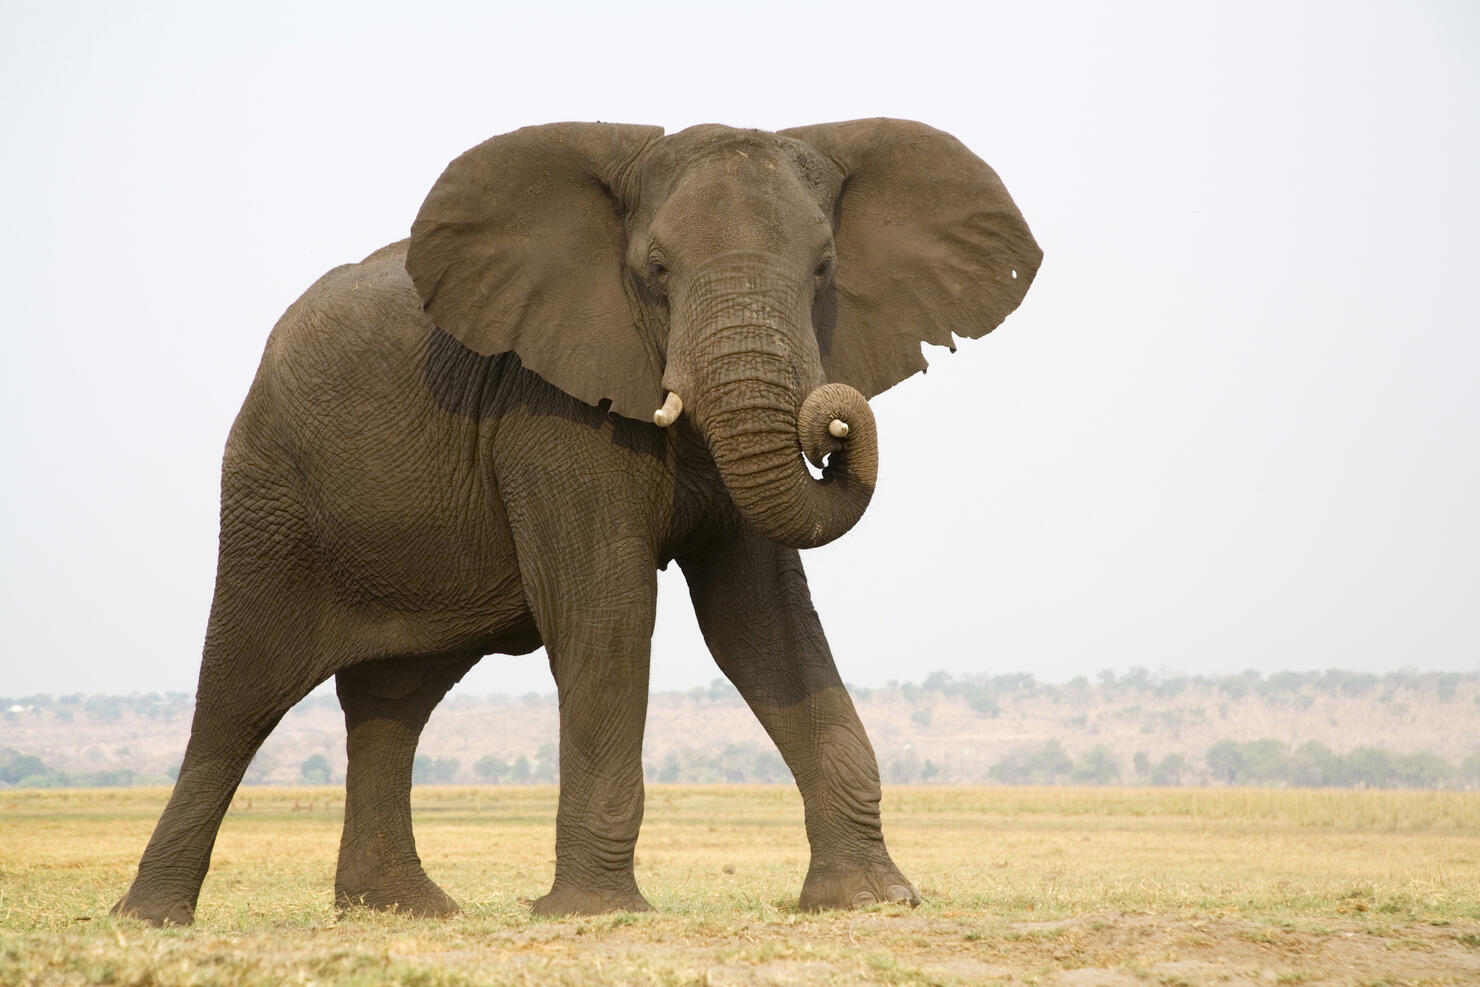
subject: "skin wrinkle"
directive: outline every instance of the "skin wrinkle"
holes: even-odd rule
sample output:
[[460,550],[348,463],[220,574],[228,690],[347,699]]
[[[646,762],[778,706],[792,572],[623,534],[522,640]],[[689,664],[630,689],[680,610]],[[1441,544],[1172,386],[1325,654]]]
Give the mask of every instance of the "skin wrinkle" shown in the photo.
[[[406,240],[324,275],[278,321],[223,457],[220,555],[191,736],[176,788],[117,912],[161,923],[190,921],[218,826],[253,753],[287,708],[332,675],[346,715],[349,773],[335,902],[445,915],[458,906],[423,873],[409,819],[410,767],[425,720],[454,682],[483,655],[547,649],[560,696],[561,730],[555,885],[534,907],[539,914],[646,908],[631,863],[643,809],[642,746],[658,565],[679,561],[708,647],[779,748],[802,793],[812,858],[799,900],[803,908],[835,907],[909,886],[883,848],[877,762],[828,649],[796,549],[845,533],[866,507],[877,469],[876,435],[866,398],[920,368],[919,341],[988,331],[1016,306],[1035,274],[1039,251],[993,173],[949,136],[911,122],[872,119],[771,134],[706,125],[665,137],[655,127],[564,123],[503,134],[458,157],[432,188]],[[668,388],[681,394],[685,410],[668,430],[650,423]],[[833,455],[821,482],[808,475],[801,455]],[[849,423],[846,443],[825,434],[832,417]]]

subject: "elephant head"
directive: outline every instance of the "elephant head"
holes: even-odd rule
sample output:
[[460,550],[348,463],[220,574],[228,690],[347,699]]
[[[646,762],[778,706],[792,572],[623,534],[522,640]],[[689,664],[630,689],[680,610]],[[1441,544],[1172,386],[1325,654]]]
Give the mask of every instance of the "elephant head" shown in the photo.
[[[982,337],[1016,308],[1034,278],[1042,253],[995,172],[951,136],[920,123],[878,118],[767,133],[704,125],[667,136],[651,126],[569,123],[526,128],[485,142],[454,160],[431,190],[413,226],[407,266],[427,313],[446,331],[480,354],[515,352],[525,367],[581,401],[666,427],[683,411],[701,432],[736,505],[761,533],[792,548],[822,545],[850,529],[868,504],[877,475],[877,442],[867,399],[926,366],[920,342],[953,347],[953,336]],[[822,471],[815,480],[803,455]]]

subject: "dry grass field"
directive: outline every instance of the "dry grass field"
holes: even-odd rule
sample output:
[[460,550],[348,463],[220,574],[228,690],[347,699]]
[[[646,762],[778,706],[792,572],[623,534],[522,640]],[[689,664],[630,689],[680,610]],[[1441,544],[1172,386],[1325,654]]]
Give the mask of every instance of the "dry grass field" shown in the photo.
[[807,916],[794,909],[807,858],[798,796],[785,788],[650,786],[638,861],[638,879],[657,913],[536,921],[524,907],[551,879],[555,793],[551,788],[418,789],[415,803],[421,852],[429,872],[464,905],[465,914],[444,923],[365,914],[335,918],[331,890],[342,802],[334,789],[243,789],[226,820],[193,928],[158,930],[105,917],[126,885],[167,793],[158,789],[0,792],[0,983],[154,984],[856,984],[1480,984],[1480,794],[1375,791],[905,788],[886,791],[885,824],[893,855],[926,897],[923,906]]

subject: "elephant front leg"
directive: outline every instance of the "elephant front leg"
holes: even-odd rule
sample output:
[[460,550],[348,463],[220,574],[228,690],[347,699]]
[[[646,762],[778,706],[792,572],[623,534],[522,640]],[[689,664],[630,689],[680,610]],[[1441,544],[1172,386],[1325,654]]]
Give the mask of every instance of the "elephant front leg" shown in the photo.
[[413,760],[421,732],[435,706],[476,661],[476,657],[432,665],[410,658],[381,660],[358,665],[336,674],[336,688],[346,719],[348,759],[344,824],[335,883],[336,910],[358,907],[397,911],[419,917],[443,917],[460,911],[458,904],[426,875],[415,846],[410,807]]
[[556,828],[556,867],[552,890],[534,903],[533,913],[542,916],[652,910],[637,886],[633,870],[634,850],[643,814],[644,789],[641,755],[647,703],[650,644],[656,605],[656,576],[650,553],[630,541],[618,541],[599,559],[560,564],[554,548],[536,556],[547,564],[540,572],[525,572],[525,584],[549,657],[559,696],[560,734],[560,789]]
[[556,826],[556,869],[552,890],[533,904],[535,915],[595,914],[604,912],[652,910],[637,886],[634,873],[634,851],[645,806],[641,751],[647,696],[648,642],[619,654],[570,646],[551,654],[560,700],[560,792]]
[[918,892],[894,864],[884,844],[880,817],[880,781],[875,755],[835,665],[812,603],[798,553],[763,539],[742,521],[730,538],[681,560],[702,632],[718,665],[746,700],[790,767],[803,798],[811,861],[799,900],[802,910],[855,907],[889,900],[919,904]]

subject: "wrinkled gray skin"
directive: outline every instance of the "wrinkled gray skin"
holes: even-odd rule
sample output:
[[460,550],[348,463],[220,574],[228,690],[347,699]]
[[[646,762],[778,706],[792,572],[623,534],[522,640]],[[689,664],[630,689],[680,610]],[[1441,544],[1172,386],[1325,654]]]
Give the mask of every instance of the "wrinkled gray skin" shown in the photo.
[[[487,141],[448,166],[404,241],[326,275],[287,311],[274,330],[224,454],[219,562],[191,736],[174,792],[116,913],[160,924],[191,922],[219,824],[253,754],[287,709],[333,675],[348,725],[347,803],[336,883],[336,903],[443,916],[458,906],[423,873],[410,830],[410,765],[423,724],[445,693],[482,655],[547,649],[560,696],[560,783],[554,887],[533,906],[538,915],[649,909],[633,878],[633,850],[643,812],[642,744],[657,568],[679,561],[709,649],[779,747],[802,793],[812,857],[799,900],[804,910],[919,898],[883,845],[877,761],[829,654],[796,549],[835,539],[857,521],[873,492],[878,452],[866,398],[923,367],[918,344],[987,333],[1017,305],[1036,271],[1040,251],[994,173],[950,136],[907,121],[866,120],[773,134],[708,126],[665,137],[654,128],[587,123],[530,128]],[[669,391],[682,397],[684,413],[667,429],[651,417]],[[814,481],[802,455],[826,470]]]

